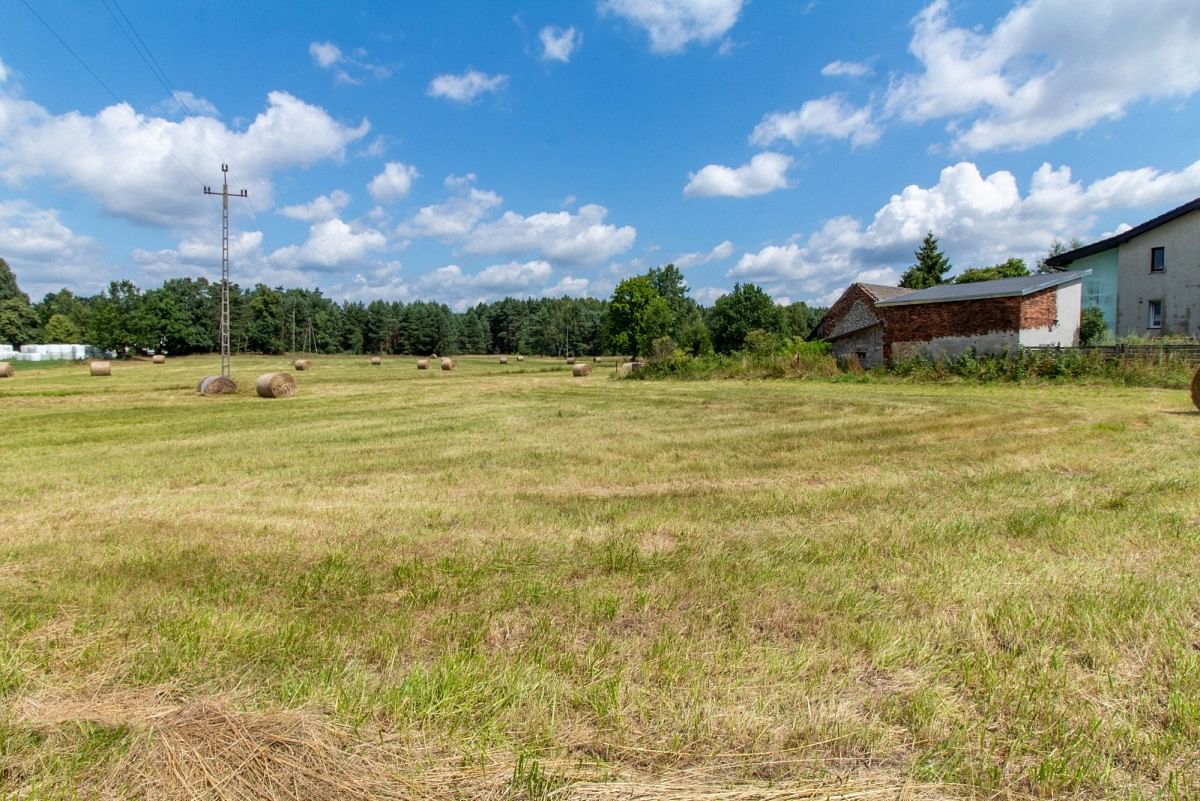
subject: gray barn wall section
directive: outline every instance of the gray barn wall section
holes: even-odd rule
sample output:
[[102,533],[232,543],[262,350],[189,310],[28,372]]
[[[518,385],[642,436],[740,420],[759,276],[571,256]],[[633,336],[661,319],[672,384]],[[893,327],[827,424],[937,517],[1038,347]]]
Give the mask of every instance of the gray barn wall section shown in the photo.
[[863,367],[870,368],[880,365],[884,363],[883,334],[883,324],[876,324],[837,338],[831,342],[831,352],[834,357],[840,359],[853,357],[858,354]]
[[[1193,212],[1157,227],[1118,246],[1117,335],[1178,334],[1200,336],[1200,213]],[[1148,329],[1150,300],[1163,300],[1162,330]],[[1165,247],[1165,269],[1160,273],[1149,272],[1152,247]]]

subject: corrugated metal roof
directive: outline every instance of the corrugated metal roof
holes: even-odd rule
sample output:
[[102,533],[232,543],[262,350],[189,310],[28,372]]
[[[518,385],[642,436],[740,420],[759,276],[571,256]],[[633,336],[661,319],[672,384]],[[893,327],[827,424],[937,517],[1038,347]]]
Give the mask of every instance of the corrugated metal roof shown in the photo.
[[1082,279],[1091,273],[1091,269],[1064,273],[1056,273],[960,284],[943,284],[887,300],[881,300],[875,305],[884,307],[1019,296],[1023,296]]

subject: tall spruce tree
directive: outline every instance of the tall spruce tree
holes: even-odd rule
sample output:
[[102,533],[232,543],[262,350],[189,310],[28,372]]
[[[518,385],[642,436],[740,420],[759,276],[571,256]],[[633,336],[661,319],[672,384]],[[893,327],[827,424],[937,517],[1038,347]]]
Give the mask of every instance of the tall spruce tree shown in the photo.
[[916,261],[902,276],[899,286],[917,290],[924,289],[944,283],[946,274],[951,270],[951,264],[939,247],[937,238],[929,231],[923,241],[921,246],[914,254]]

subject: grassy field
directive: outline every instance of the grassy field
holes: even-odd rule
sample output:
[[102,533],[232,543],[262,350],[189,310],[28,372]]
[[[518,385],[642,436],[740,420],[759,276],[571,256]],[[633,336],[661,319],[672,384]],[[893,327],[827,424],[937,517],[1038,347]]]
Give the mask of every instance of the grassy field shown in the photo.
[[22,798],[514,798],[641,799],[1200,798],[1200,419],[1184,391],[1107,388],[851,384],[804,381],[651,382],[571,377],[561,362],[463,358],[456,372],[416,371],[413,359],[317,358],[293,399],[267,401],[252,396],[254,377],[287,361],[243,356],[233,362],[242,394],[205,400],[192,393],[199,378],[217,370],[212,357],[115,364],[112,378],[89,378],[85,366],[26,369],[0,383],[4,486],[0,535],[0,795]]

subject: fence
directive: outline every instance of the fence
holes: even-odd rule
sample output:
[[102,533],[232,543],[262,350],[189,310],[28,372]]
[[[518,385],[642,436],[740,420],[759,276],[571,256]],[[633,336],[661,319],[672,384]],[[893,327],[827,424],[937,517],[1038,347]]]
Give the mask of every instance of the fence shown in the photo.
[[1060,353],[1071,352],[1084,354],[1091,353],[1098,353],[1110,358],[1125,360],[1144,360],[1153,361],[1171,359],[1192,364],[1200,364],[1200,344],[1122,344],[1066,348],[1050,346],[1024,348],[1024,350],[1037,353],[1050,352]]

